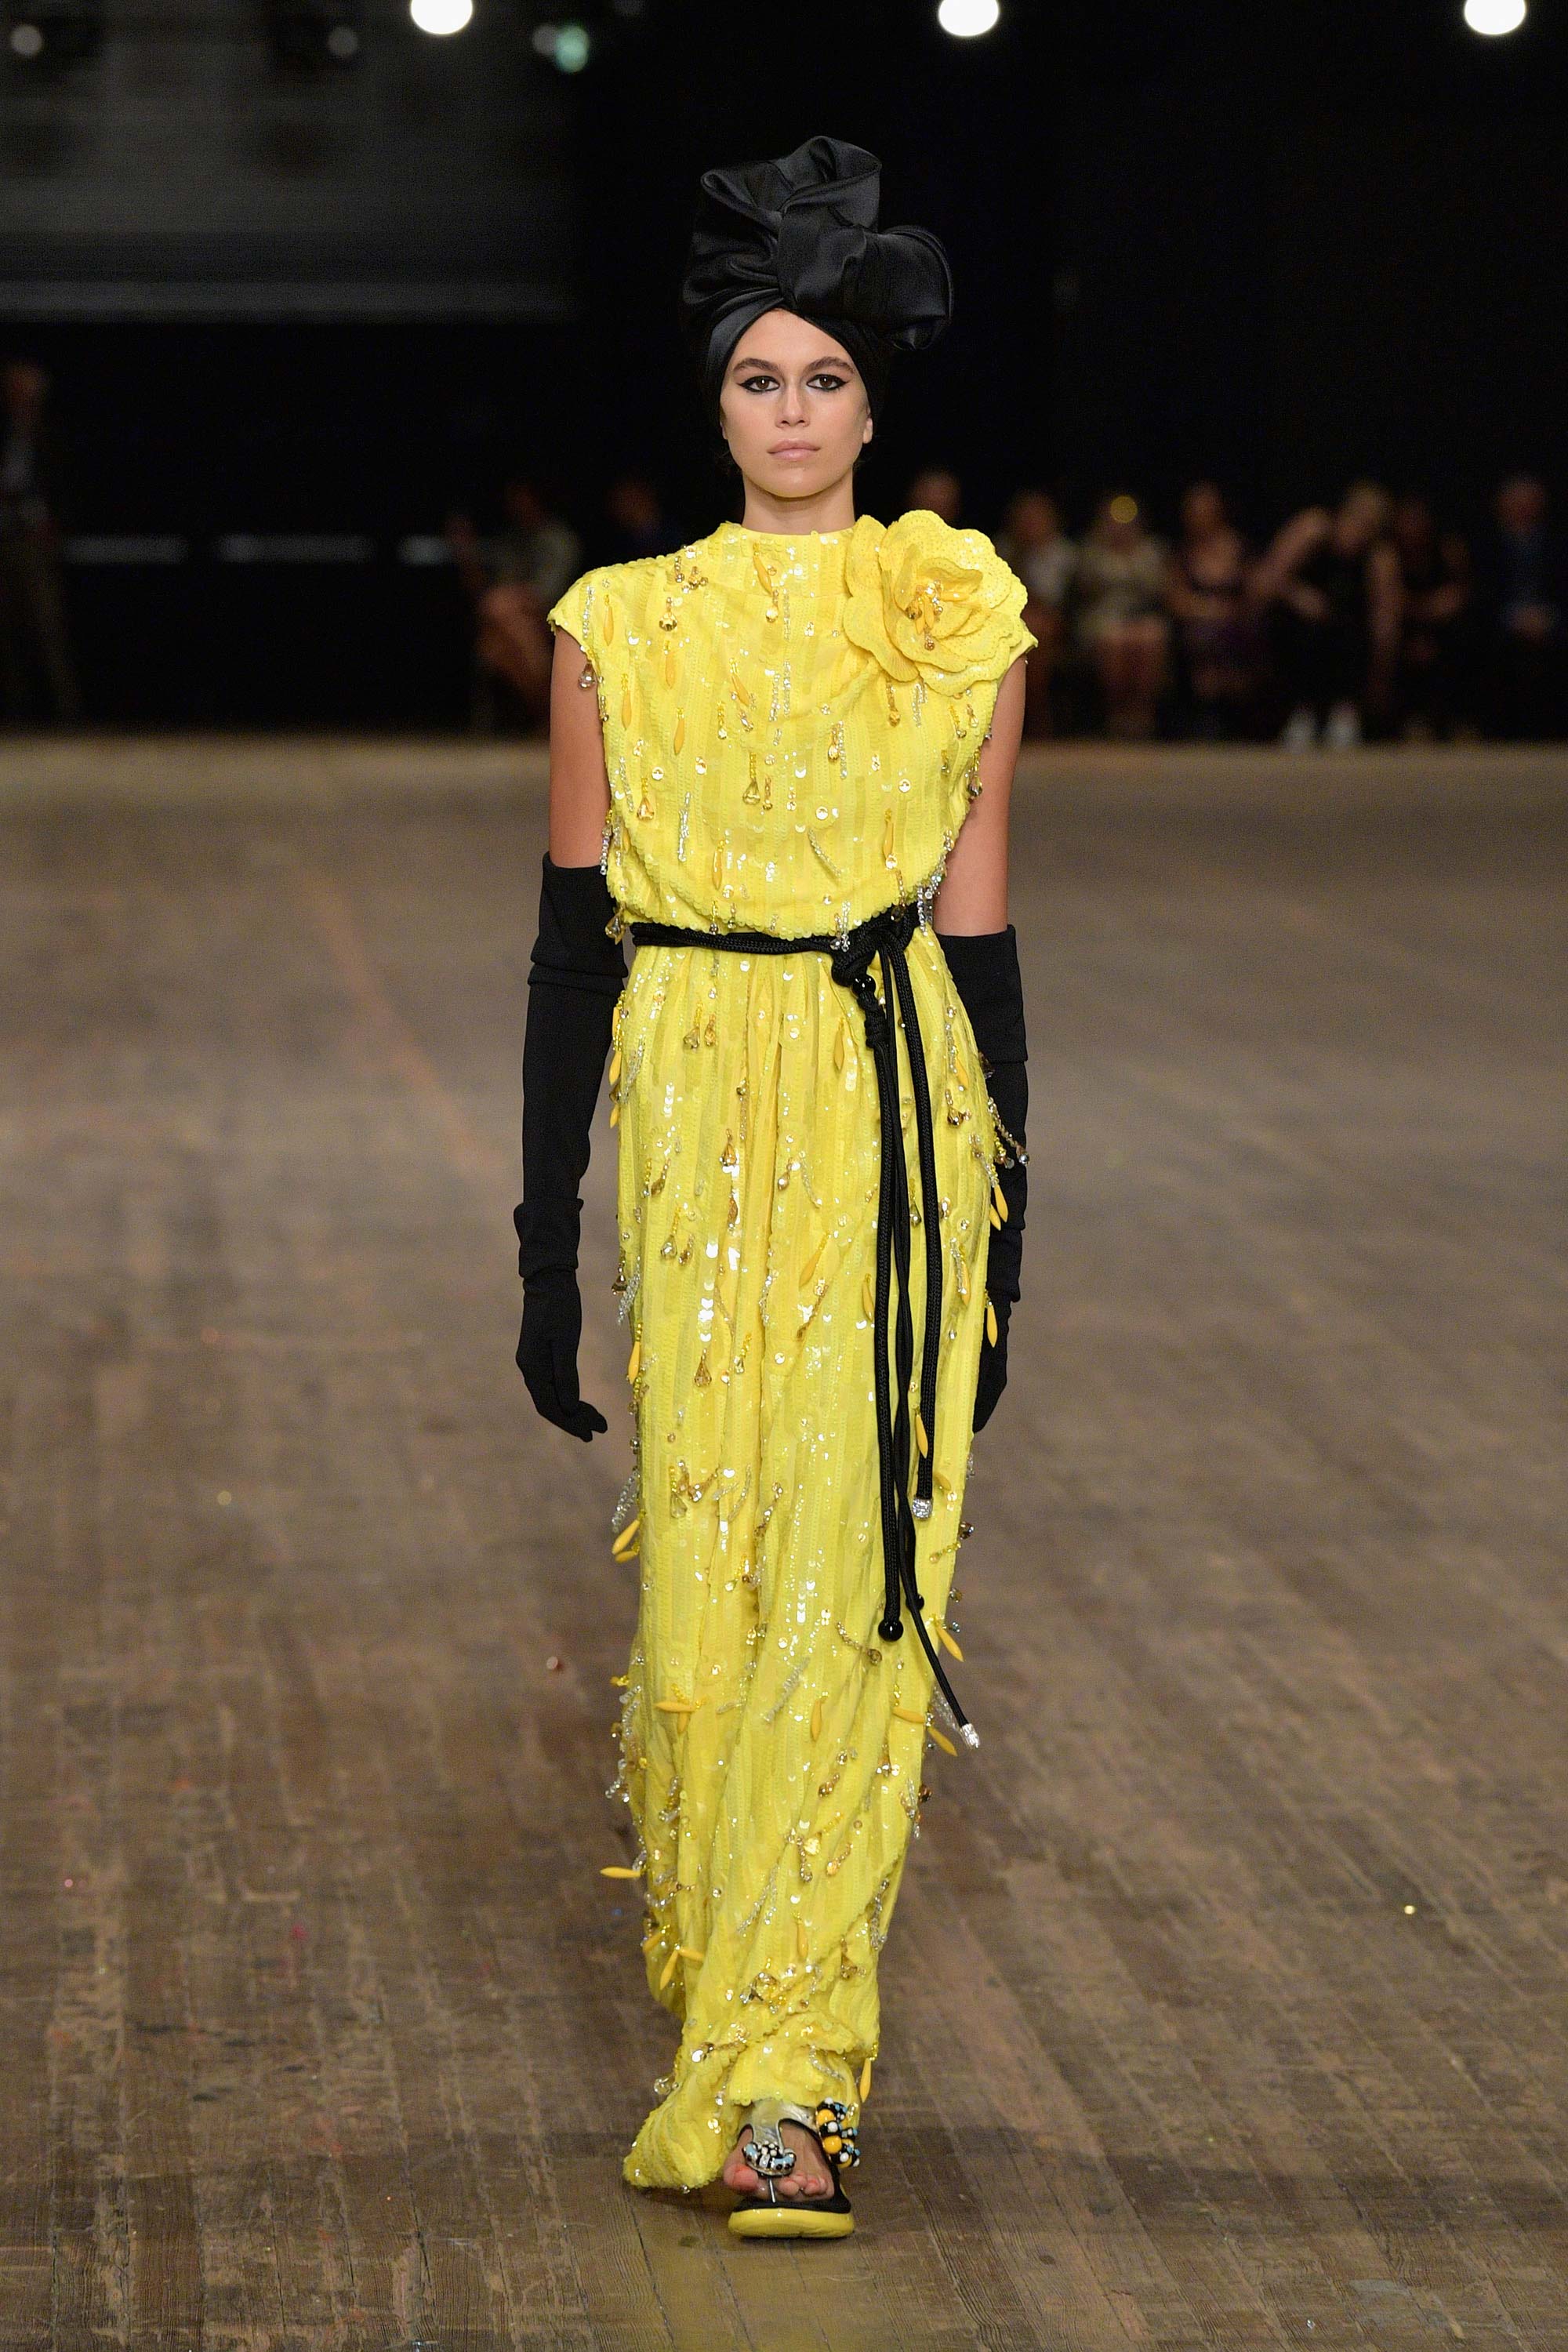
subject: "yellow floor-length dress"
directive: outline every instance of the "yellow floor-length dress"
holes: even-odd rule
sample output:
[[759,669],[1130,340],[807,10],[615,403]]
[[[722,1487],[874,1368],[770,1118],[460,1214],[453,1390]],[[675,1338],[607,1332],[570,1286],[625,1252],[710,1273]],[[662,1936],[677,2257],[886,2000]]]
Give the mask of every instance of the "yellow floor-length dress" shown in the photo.
[[[918,1806],[933,1677],[910,1626],[898,1644],[878,1643],[883,1589],[871,1336],[879,1137],[878,1094],[858,1008],[821,952],[752,956],[694,945],[637,948],[617,1011],[610,1080],[619,1139],[617,1289],[628,1325],[637,1466],[621,1506],[617,1550],[640,1561],[640,1615],[625,1696],[619,1781],[638,1834],[649,1985],[683,2025],[679,2053],[624,2168],[635,2185],[695,2187],[715,2177],[753,2099],[857,2100],[862,2068],[878,2048],[877,1968]],[[731,524],[678,552],[587,573],[550,614],[584,650],[584,688],[598,691],[611,793],[604,870],[623,916],[694,928],[835,934],[892,904],[929,900],[971,802],[998,683],[1031,640],[1019,619],[1025,591],[984,538],[921,513],[826,534],[767,535]],[[943,1273],[932,1513],[919,1525],[919,1579],[934,1639],[952,1577],[972,1433],[996,1142],[982,1062],[934,932],[922,923],[907,951],[933,1100]],[[924,1329],[923,1240],[911,1252],[915,1328]],[[900,1039],[904,1148],[911,1145],[907,1039]]]

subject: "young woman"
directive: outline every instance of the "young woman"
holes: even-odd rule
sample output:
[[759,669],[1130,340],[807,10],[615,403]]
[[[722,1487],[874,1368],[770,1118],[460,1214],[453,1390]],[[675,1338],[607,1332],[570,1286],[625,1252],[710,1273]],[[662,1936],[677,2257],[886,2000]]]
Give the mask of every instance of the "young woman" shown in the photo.
[[921,1801],[925,1738],[974,1738],[941,1664],[960,1654],[944,1614],[959,1541],[970,1441],[1001,1393],[1025,1204],[1025,1027],[1014,931],[1006,920],[1007,799],[1023,712],[1024,590],[983,538],[914,511],[889,528],[853,513],[854,467],[873,434],[892,353],[926,345],[947,323],[951,285],[942,248],[921,229],[879,230],[877,159],[822,137],[779,161],[706,174],[682,300],[706,398],[744,488],[743,519],[677,552],[589,572],[556,605],[550,827],[525,1043],[520,1365],[539,1411],[584,1440],[607,1424],[577,1390],[579,1187],[605,1052],[619,1144],[617,1293],[628,1325],[636,1468],[615,1519],[617,1557],[641,1556],[640,1617],[625,1693],[619,1781],[637,1834],[636,1860],[608,1874],[641,1881],[649,1986],[683,2026],[679,2053],[624,2168],[637,2186],[696,2188],[721,2174],[741,2197],[730,2223],[741,2235],[842,2236],[853,2226],[842,2188],[878,2044],[877,1969]]
[[1242,731],[1249,706],[1256,699],[1262,654],[1262,633],[1247,544],[1230,519],[1223,493],[1214,482],[1201,480],[1189,485],[1181,501],[1181,530],[1167,579],[1166,598],[1176,626],[1194,732],[1203,741],[1234,740]]
[[1101,688],[1107,732],[1117,740],[1148,741],[1155,733],[1160,699],[1168,679],[1170,625],[1164,604],[1170,560],[1167,543],[1150,531],[1136,498],[1124,491],[1104,499],[1081,543],[1073,584],[1073,604],[1079,644]]

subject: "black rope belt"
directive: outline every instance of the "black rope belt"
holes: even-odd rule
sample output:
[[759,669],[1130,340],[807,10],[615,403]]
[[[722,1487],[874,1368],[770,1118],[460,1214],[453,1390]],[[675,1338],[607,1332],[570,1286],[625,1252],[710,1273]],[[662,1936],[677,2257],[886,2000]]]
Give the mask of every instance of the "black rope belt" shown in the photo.
[[[874,1316],[875,1384],[884,1573],[884,1615],[877,1630],[886,1643],[901,1639],[904,1604],[962,1738],[973,1747],[979,1741],[951,1685],[924,1622],[916,1574],[916,1522],[931,1517],[935,1412],[942,1296],[942,1244],[930,1084],[906,952],[917,925],[916,908],[907,905],[885,909],[841,935],[818,934],[787,938],[757,931],[709,931],[658,922],[635,921],[628,927],[634,945],[700,947],[758,955],[828,954],[832,979],[857,996],[877,1077],[879,1112],[879,1168]],[[913,1099],[926,1274],[919,1407],[914,1431],[914,1495],[910,1496],[911,1434],[909,1396],[916,1349],[910,1289],[911,1207],[908,1164],[901,1142],[897,1034],[892,1013],[895,997],[904,1025]],[[880,995],[870,969],[879,959],[882,977]],[[889,1379],[889,1320],[893,1328]]]

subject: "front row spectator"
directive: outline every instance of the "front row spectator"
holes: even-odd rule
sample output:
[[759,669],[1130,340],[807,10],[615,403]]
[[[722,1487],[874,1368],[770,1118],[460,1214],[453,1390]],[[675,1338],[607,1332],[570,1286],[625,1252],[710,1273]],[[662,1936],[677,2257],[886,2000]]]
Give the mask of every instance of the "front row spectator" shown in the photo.
[[1362,740],[1369,722],[1381,723],[1390,715],[1401,625],[1399,562],[1388,536],[1392,503],[1381,487],[1364,481],[1351,487],[1333,513],[1321,507],[1310,508],[1284,525],[1259,566],[1257,593],[1276,610],[1278,656],[1292,707],[1281,740],[1289,750],[1306,749],[1321,740],[1327,748],[1348,748]]
[[1483,641],[1484,694],[1489,731],[1509,740],[1560,737],[1568,728],[1568,548],[1552,527],[1546,487],[1533,476],[1517,475],[1504,481],[1493,500],[1493,530],[1481,548],[1477,577]]
[[1026,670],[1026,732],[1038,739],[1058,732],[1060,717],[1052,690],[1066,651],[1066,614],[1077,566],[1078,549],[1063,531],[1057,501],[1041,489],[1024,489],[1009,503],[996,544],[1003,558],[1024,583],[1028,593],[1023,620],[1037,642]]
[[1467,641],[1471,593],[1470,561],[1467,542],[1458,532],[1440,530],[1428,499],[1409,494],[1395,502],[1390,535],[1399,568],[1402,621],[1394,698],[1399,731],[1408,740],[1448,739],[1460,725],[1473,725]]
[[959,527],[963,507],[963,491],[959,478],[950,467],[937,466],[923,468],[911,479],[904,503],[904,511],[930,510],[952,527]]
[[79,720],[81,709],[68,622],[57,499],[55,445],[47,409],[49,379],[43,369],[31,360],[15,359],[0,369],[0,691],[5,719],[15,724],[40,719],[68,724]]
[[1103,500],[1079,552],[1074,605],[1076,635],[1098,681],[1108,734],[1120,740],[1147,740],[1154,734],[1159,704],[1167,678],[1170,627],[1164,603],[1170,556],[1165,542],[1148,530],[1136,498],[1123,491]]
[[603,561],[617,563],[665,553],[679,543],[679,536],[668,520],[658,489],[647,477],[633,472],[618,476],[607,490],[604,506],[609,531]]
[[495,536],[482,540],[468,516],[450,517],[447,534],[462,580],[473,602],[478,621],[473,719],[476,732],[535,731],[548,722],[552,648],[546,614],[581,570],[582,548],[575,533],[550,507],[532,481],[516,475],[503,490],[504,522]]
[[1188,488],[1182,500],[1180,535],[1168,578],[1167,599],[1176,626],[1192,732],[1202,741],[1233,740],[1243,734],[1257,695],[1261,664],[1261,635],[1247,547],[1230,519],[1224,495],[1213,481],[1198,481]]

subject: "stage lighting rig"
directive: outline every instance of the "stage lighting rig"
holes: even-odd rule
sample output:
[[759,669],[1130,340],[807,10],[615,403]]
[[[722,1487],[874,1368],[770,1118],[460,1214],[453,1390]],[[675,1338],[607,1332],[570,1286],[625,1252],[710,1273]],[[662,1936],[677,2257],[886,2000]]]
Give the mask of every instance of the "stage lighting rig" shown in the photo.
[[103,36],[102,0],[9,0],[5,11],[5,38],[10,55],[21,63],[42,70],[65,68],[86,62],[99,50]]
[[362,0],[266,0],[265,16],[268,37],[274,65],[281,71],[297,76],[342,69],[357,62],[363,48]]

